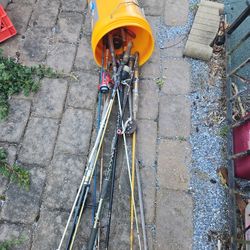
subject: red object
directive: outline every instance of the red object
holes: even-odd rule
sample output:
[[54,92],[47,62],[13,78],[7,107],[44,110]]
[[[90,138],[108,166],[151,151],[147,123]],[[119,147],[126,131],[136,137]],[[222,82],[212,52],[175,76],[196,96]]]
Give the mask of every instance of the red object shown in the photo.
[[11,37],[15,35],[16,35],[17,32],[11,21],[4,10],[1,4],[0,5],[0,42],[2,42]]
[[[245,123],[238,127],[237,127],[233,130],[234,146],[234,154],[235,154],[249,150],[250,150],[250,121],[246,121]],[[234,160],[235,169],[235,173],[236,177],[237,177],[250,180],[250,155],[244,157],[238,158]],[[250,116],[250,112],[247,116],[247,117]]]

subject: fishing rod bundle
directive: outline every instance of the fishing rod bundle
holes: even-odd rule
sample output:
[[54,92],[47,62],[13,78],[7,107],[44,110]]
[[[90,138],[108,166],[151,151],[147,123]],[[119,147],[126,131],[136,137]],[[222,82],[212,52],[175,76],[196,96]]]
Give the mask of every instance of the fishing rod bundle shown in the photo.
[[[147,242],[144,217],[142,194],[141,183],[139,169],[136,159],[136,119],[138,110],[139,68],[140,55],[137,51],[133,52],[133,41],[136,35],[132,32],[128,32],[125,28],[120,28],[112,31],[103,37],[102,42],[102,57],[98,89],[97,128],[95,140],[86,165],[85,170],[70,213],[59,245],[58,250],[65,249],[69,250],[74,248],[76,237],[80,230],[80,225],[86,218],[85,212],[86,208],[90,206],[89,201],[91,195],[92,219],[91,231],[86,245],[82,246],[82,249],[109,249],[110,242],[111,224],[113,207],[117,168],[119,168],[117,159],[118,151],[122,150],[124,151],[129,190],[130,194],[130,219],[129,223],[130,227],[129,245],[128,248],[133,249],[139,249],[147,249]],[[105,144],[105,139],[107,128],[111,128],[110,120],[112,115],[115,115],[115,125],[110,142],[110,149]],[[104,152],[109,151],[109,161],[104,161]],[[102,218],[105,218],[105,231],[101,224]],[[137,192],[135,192],[135,184],[137,184],[136,188]]]

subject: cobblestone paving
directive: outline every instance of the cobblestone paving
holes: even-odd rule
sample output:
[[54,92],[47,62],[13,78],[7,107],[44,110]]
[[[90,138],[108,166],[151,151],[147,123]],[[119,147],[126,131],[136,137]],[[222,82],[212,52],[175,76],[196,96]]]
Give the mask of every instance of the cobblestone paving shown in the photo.
[[[31,187],[29,192],[21,189],[0,176],[0,195],[5,195],[7,200],[0,205],[0,240],[26,235],[25,243],[13,249],[51,250],[57,248],[75,195],[80,181],[89,150],[95,119],[97,93],[98,71],[92,56],[90,41],[90,21],[86,16],[86,3],[82,0],[36,0],[14,1],[7,6],[8,13],[18,31],[17,36],[1,45],[6,56],[16,57],[16,52],[20,52],[20,62],[29,65],[45,64],[65,73],[65,77],[57,79],[43,79],[38,93],[27,98],[21,95],[13,97],[10,101],[10,114],[7,120],[0,124],[0,145],[8,150],[10,164],[16,161],[31,172]],[[156,43],[154,55],[142,69],[138,130],[138,159],[141,163],[148,239],[149,239],[149,250],[192,249],[192,199],[188,191],[189,181],[188,165],[192,156],[188,139],[190,132],[190,104],[187,97],[190,90],[190,69],[188,63],[182,59],[183,44],[179,44],[168,49],[160,49]],[[164,21],[168,25],[181,25],[186,22],[188,11],[188,0],[181,0],[177,6],[176,1],[146,0],[142,3],[155,36],[160,22]],[[124,236],[113,230],[114,234],[111,239],[118,242],[113,245],[113,249],[127,249],[123,245],[119,246],[119,239]],[[89,232],[82,230],[80,242],[86,240]],[[76,74],[77,80],[69,75]],[[127,230],[122,230],[126,237]],[[162,86],[157,85],[160,79]],[[79,244],[75,249],[81,249]]]

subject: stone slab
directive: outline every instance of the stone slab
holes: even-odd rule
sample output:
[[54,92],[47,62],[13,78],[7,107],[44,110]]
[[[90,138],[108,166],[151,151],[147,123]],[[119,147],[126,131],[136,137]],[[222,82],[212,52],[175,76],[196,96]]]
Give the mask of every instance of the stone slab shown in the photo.
[[85,0],[77,0],[79,1],[71,0],[64,0],[60,1],[62,2],[62,10],[65,11],[69,11],[78,12],[82,13],[86,7],[87,5],[87,1]]
[[29,192],[25,188],[21,188],[15,184],[11,184],[7,191],[6,196],[6,201],[3,206],[1,214],[1,219],[13,222],[14,223],[22,223],[26,224],[30,223],[34,223],[39,213],[41,195],[42,195],[46,174],[44,170],[39,168],[33,168],[29,170],[31,177],[31,183]]
[[160,77],[161,76],[160,61],[161,61],[160,56],[160,51],[158,47],[155,47],[154,51],[151,57],[141,68],[141,76],[142,78],[151,79],[156,79]]
[[56,29],[56,37],[59,41],[71,43],[76,43],[78,38],[79,38],[80,30],[83,23],[83,15],[78,13],[72,12],[61,12],[58,18]]
[[43,79],[41,82],[41,86],[38,92],[34,97],[32,108],[32,114],[39,116],[53,118],[60,118],[62,115],[65,100],[67,91],[67,81],[63,79]]
[[187,21],[187,19],[189,11],[189,5],[188,0],[168,0],[170,1],[166,1],[165,5],[164,16],[164,20],[166,25],[171,26],[180,26],[184,25]]
[[213,50],[210,46],[205,45],[191,41],[188,41],[185,48],[184,53],[185,56],[193,57],[194,58],[203,60],[208,61],[210,60],[212,56]]
[[76,81],[72,81],[70,82],[68,94],[67,99],[67,105],[71,107],[78,108],[82,108],[94,110],[96,106],[96,101],[98,92],[98,88],[97,88],[99,80],[99,78],[97,74],[92,74],[84,72],[76,72],[75,75],[77,75],[78,80]]
[[54,157],[49,169],[47,176],[47,182],[45,190],[44,199],[44,204],[51,208],[56,208],[60,209],[61,208],[65,209],[70,210],[72,206],[79,186],[82,178],[85,166],[85,161],[82,157],[63,154],[59,154]]
[[18,33],[19,34],[24,34],[28,26],[29,21],[32,13],[32,6],[26,5],[21,3],[23,2],[20,1],[18,2],[9,4],[7,10],[8,8],[8,15],[12,22]]
[[87,155],[89,147],[90,140],[93,122],[93,115],[91,111],[87,110],[82,110],[69,108],[65,112],[63,116],[59,132],[56,148],[56,152],[75,154]]
[[[6,240],[10,240],[23,238],[23,239],[22,243],[19,244],[11,247],[11,250],[18,250],[29,249],[31,242],[31,235],[32,233],[30,228],[25,226],[12,224],[4,223],[0,223],[0,242],[2,242]],[[2,249],[4,250],[6,248]]]
[[166,60],[164,61],[163,70],[163,75],[164,83],[162,87],[162,92],[166,94],[188,94],[190,90],[190,66],[188,62],[183,60]]
[[46,208],[42,206],[40,214],[40,217],[37,223],[37,226],[34,231],[33,243],[31,249],[34,250],[40,250],[57,249],[59,245],[64,229],[66,225],[69,214],[65,212],[59,211],[50,211]]
[[[79,46],[78,44],[77,52],[74,65],[74,68],[89,71],[95,71],[97,72],[98,69],[93,57],[93,53],[92,52],[90,38],[85,36],[81,36],[83,37],[79,40]],[[96,74],[98,73],[94,73]]]
[[171,137],[182,136],[186,138],[189,136],[190,132],[190,115],[191,117],[190,110],[190,103],[187,97],[183,96],[178,96],[162,95],[160,98],[159,121],[159,133],[161,137]]
[[31,105],[29,101],[23,100],[12,99],[9,101],[10,107],[10,111],[8,116],[6,120],[1,122],[0,123],[0,141],[6,141],[10,142],[17,143],[21,140],[23,134],[29,117],[30,111],[30,107]]
[[212,8],[214,8],[222,10],[224,9],[224,4],[212,1],[201,0],[201,3],[200,1],[199,6],[204,6]]
[[193,208],[192,203],[192,197],[184,192],[162,189],[158,192],[157,199],[157,206],[156,229],[156,244],[155,249],[160,250],[164,249],[171,250],[181,249],[190,250],[192,249],[192,238],[193,234],[192,215]]
[[64,73],[69,73],[71,70],[73,66],[76,50],[76,45],[72,44],[64,43],[54,43],[49,49],[47,57],[47,62],[48,66],[49,66],[56,70],[66,72]]
[[23,37],[24,38],[22,42],[20,60],[27,65],[32,65],[32,63],[36,63],[37,64],[41,63],[45,60],[49,43],[49,38],[51,35],[51,30],[45,27],[37,27],[35,26],[28,29]]
[[140,174],[142,183],[143,199],[144,204],[145,220],[146,224],[150,224],[154,223],[155,211],[156,191],[156,169],[155,167],[151,167],[145,166],[147,167],[141,167],[140,170]]
[[154,80],[141,80],[139,83],[139,105],[138,118],[141,119],[150,119],[155,120],[158,116],[158,95],[159,89]]
[[157,129],[157,124],[155,121],[151,120],[138,120],[137,125],[137,137],[138,153],[137,155],[138,159],[143,166],[149,167],[153,167],[155,166],[156,156],[156,149]]
[[189,186],[189,177],[188,166],[191,160],[191,151],[189,143],[184,141],[166,140],[160,140],[159,150],[158,169],[157,171],[159,183],[159,188],[165,188],[177,190],[188,190]]
[[58,121],[53,119],[31,117],[24,138],[21,149],[19,155],[19,160],[24,163],[33,164],[39,164],[43,166],[48,165],[52,157],[54,148],[55,140],[57,135],[58,125]]
[[144,10],[146,15],[149,16],[161,16],[163,12],[164,6],[164,1],[158,0],[153,1],[151,0],[144,0],[142,6]]
[[32,14],[31,20],[30,21],[30,25],[41,27],[46,27],[52,29],[56,22],[59,10],[60,2],[59,0],[52,0],[54,1],[46,0],[40,0],[38,1],[37,1],[36,5]]
[[[16,153],[17,151],[16,146],[5,144],[0,144],[0,148],[4,148],[6,150],[7,154],[7,162],[11,165],[13,165],[15,163],[16,157]],[[4,194],[7,188],[8,180],[7,178],[0,175],[0,195]]]

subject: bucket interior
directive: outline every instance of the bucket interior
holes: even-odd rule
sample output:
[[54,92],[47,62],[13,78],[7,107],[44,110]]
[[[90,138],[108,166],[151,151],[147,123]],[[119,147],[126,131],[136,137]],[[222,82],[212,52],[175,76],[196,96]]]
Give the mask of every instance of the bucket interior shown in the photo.
[[[126,35],[126,41],[132,41],[133,43],[132,51],[131,52],[132,54],[136,52],[137,50],[139,53],[139,64],[141,65],[145,63],[148,60],[152,53],[154,45],[154,40],[153,42],[152,34],[150,33],[145,29],[138,26],[122,26],[118,28],[124,28],[128,31]],[[102,59],[103,43],[103,36],[99,41],[95,49],[95,59],[98,65],[101,66]],[[135,38],[132,38],[128,33],[130,32],[133,34],[135,34]],[[104,36],[108,34],[110,32],[107,32]],[[119,54],[119,51],[116,51],[117,54]]]

